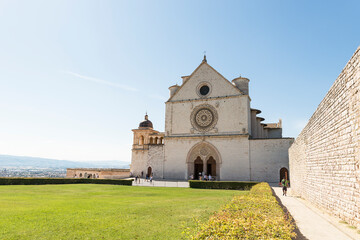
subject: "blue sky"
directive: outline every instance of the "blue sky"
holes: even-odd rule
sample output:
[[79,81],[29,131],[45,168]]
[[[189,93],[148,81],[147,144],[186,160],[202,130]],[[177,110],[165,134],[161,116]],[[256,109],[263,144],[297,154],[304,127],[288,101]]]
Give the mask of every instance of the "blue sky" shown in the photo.
[[359,18],[360,1],[148,1],[4,1],[0,1],[0,154],[35,156],[71,160],[112,160],[131,161],[132,128],[136,128],[147,110],[156,130],[164,131],[165,102],[168,97],[168,86],[181,82],[181,76],[190,74],[201,62],[205,50],[209,63],[230,81],[240,75],[250,79],[251,107],[261,109],[266,122],[275,122],[283,118],[283,136],[296,137],[303,127],[360,43]]

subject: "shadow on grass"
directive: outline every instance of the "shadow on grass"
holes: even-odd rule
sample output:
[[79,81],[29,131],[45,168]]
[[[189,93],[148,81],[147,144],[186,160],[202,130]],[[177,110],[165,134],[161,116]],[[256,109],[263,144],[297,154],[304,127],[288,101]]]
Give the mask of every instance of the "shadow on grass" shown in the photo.
[[273,189],[274,188],[271,188],[273,196],[275,196],[275,197],[279,204],[282,208],[286,215],[287,215],[291,216],[292,222],[294,223],[295,227],[294,232],[296,233],[296,237],[292,239],[294,240],[310,240],[304,236],[300,231],[296,224],[296,223],[294,219],[286,207],[282,204],[282,202],[278,196],[275,193]]

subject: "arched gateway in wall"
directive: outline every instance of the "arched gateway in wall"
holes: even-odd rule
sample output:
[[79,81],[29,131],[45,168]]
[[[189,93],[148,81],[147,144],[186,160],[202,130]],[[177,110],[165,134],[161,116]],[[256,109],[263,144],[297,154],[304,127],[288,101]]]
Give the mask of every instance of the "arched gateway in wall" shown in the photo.
[[217,180],[220,180],[220,172],[221,158],[220,154],[216,148],[211,144],[207,142],[200,142],[192,147],[188,153],[187,158],[187,177],[193,176],[195,180],[198,179],[201,172],[201,175],[205,174],[209,176],[209,174]]

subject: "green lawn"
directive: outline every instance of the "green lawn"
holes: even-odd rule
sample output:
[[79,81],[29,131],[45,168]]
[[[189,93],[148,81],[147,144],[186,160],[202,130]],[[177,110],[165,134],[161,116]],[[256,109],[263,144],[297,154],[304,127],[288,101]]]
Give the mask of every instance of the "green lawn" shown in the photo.
[[183,238],[182,232],[185,227],[193,227],[193,217],[198,217],[204,221],[214,212],[231,199],[235,195],[245,194],[249,192],[243,191],[219,190],[209,190],[182,188],[138,187],[107,185],[75,184],[72,185],[9,186],[0,186],[0,239],[178,239]]

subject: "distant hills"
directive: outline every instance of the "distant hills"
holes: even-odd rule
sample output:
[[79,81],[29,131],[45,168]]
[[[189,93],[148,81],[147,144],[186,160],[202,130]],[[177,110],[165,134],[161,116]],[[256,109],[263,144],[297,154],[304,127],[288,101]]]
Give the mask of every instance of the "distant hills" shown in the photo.
[[34,157],[20,156],[4,155],[0,155],[0,168],[13,167],[19,167],[26,168],[24,167],[35,168],[129,168],[129,162],[119,161],[98,161],[80,162],[76,161],[60,160],[44,158]]

